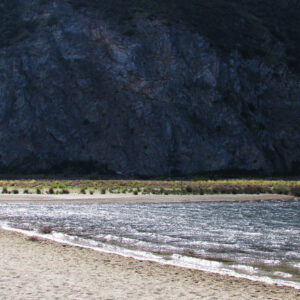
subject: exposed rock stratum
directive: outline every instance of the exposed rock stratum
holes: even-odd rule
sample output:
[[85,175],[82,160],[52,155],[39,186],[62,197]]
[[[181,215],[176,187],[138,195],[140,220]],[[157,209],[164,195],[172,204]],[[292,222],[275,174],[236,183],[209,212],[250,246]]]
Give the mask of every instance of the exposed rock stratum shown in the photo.
[[[160,15],[152,15],[143,8],[131,10],[128,20],[118,18],[89,5],[81,6],[70,1],[33,1],[0,1],[0,13],[10,15],[14,9],[13,23],[20,27],[6,32],[2,29],[2,43],[0,47],[0,159],[2,170],[36,171],[47,170],[65,163],[90,163],[101,172],[105,170],[119,174],[153,176],[181,174],[189,175],[206,171],[233,170],[255,171],[266,174],[299,172],[300,152],[300,73],[286,62],[287,51],[285,43],[273,37],[264,36],[260,46],[268,55],[252,54],[247,57],[239,47],[231,46],[224,50],[198,30],[193,30],[184,22],[173,22]],[[275,55],[276,60],[269,59]]]

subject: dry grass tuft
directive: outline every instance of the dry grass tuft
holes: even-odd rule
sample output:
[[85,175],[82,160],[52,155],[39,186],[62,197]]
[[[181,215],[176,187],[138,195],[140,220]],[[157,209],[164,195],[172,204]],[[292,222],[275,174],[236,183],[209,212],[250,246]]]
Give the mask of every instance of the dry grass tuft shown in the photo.
[[40,241],[40,238],[36,236],[30,236],[29,235],[28,240],[34,242]]

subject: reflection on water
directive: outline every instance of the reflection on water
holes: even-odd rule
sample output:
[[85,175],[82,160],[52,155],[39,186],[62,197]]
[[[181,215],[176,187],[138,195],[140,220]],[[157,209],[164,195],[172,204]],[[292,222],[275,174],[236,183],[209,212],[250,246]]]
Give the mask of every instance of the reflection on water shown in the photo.
[[35,204],[0,204],[0,221],[11,227],[37,230],[43,226],[51,226],[54,230],[52,237],[80,244],[136,257],[142,259],[150,259],[197,269],[241,276],[254,279],[285,284],[300,288],[300,201],[273,201],[269,202],[237,202],[146,204]]

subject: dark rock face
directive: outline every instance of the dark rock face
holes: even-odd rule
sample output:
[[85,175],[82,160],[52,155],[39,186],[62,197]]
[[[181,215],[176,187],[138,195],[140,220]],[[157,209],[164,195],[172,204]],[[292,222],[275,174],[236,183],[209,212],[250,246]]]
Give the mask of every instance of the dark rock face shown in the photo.
[[[180,24],[170,26],[159,19],[146,18],[142,12],[136,12],[132,21],[135,25],[134,32],[112,20],[101,18],[101,14],[90,9],[76,9],[66,1],[42,1],[32,0],[19,4],[19,17],[24,27],[23,32],[13,35],[12,43],[0,47],[0,161],[3,168],[35,171],[49,169],[64,162],[93,162],[101,170],[106,169],[117,173],[155,176],[175,174],[194,174],[199,172],[232,169],[253,170],[265,173],[299,171],[300,153],[300,76],[283,63],[268,63],[266,57],[244,58],[239,51],[233,49],[225,54],[211,45],[209,40]],[[285,55],[284,45],[279,42],[272,47],[279,57]]]

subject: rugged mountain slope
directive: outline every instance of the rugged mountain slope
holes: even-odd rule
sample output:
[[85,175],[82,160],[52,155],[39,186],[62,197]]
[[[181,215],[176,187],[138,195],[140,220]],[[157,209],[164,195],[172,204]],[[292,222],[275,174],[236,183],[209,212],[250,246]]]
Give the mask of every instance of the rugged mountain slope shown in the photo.
[[299,27],[299,1],[226,1],[178,1],[80,0],[61,1],[47,0],[17,1],[0,1],[0,160],[3,171],[12,170],[30,171],[45,170],[64,164],[96,167],[101,172],[109,170],[117,173],[147,175],[191,174],[206,171],[237,169],[262,172],[267,174],[299,172],[300,156],[300,125]]

